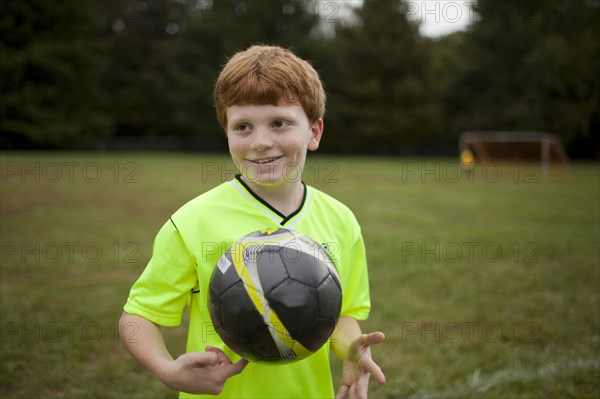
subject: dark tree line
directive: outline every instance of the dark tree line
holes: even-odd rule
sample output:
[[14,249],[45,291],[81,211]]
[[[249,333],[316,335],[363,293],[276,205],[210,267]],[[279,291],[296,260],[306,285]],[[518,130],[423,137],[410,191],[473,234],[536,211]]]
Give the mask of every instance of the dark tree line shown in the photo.
[[218,71],[229,55],[254,43],[270,43],[292,48],[298,55],[311,60],[324,79],[329,99],[326,121],[325,151],[398,154],[415,152],[443,143],[453,144],[463,130],[541,130],[560,135],[568,143],[584,143],[582,155],[593,155],[598,145],[600,82],[600,2],[596,0],[480,0],[473,3],[475,17],[468,30],[433,39],[419,35],[419,23],[408,18],[406,4],[399,0],[364,1],[360,8],[348,10],[343,2],[290,0],[279,1],[209,0],[7,0],[0,4],[0,64],[2,99],[0,106],[0,145],[4,148],[83,148],[107,137],[192,137],[205,144],[205,149],[222,148],[226,143],[213,115],[212,90]]

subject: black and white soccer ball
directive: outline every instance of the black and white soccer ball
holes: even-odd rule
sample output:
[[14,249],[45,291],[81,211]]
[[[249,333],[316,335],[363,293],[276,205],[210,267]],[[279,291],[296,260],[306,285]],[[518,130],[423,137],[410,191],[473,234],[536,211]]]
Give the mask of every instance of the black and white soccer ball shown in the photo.
[[336,267],[324,248],[312,239],[293,230],[278,228],[258,231],[248,234],[237,241],[221,256],[211,276],[208,298],[209,311],[214,328],[225,344],[240,356],[256,362],[267,363],[293,362],[308,357],[326,343],[334,331],[340,316],[342,301],[342,290]]

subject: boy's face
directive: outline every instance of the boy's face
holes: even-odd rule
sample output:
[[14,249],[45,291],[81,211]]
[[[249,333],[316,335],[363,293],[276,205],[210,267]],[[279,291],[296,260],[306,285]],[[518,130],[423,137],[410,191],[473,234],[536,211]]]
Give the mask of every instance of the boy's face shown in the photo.
[[260,185],[273,185],[285,183],[299,183],[308,150],[317,150],[323,130],[323,123],[322,118],[313,123],[310,122],[302,107],[298,105],[233,105],[227,109],[227,125],[226,129],[230,153],[234,162],[244,178],[253,183]]

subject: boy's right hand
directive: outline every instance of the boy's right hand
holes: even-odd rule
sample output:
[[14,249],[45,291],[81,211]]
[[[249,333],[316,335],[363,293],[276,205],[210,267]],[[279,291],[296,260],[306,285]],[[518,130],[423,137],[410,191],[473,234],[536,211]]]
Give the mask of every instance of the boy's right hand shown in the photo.
[[170,387],[175,390],[190,393],[204,393],[217,394],[221,392],[227,379],[242,372],[248,363],[247,359],[240,359],[237,363],[232,363],[230,359],[220,349],[212,347],[206,347],[206,352],[192,352],[181,355],[170,363],[170,367],[164,378],[164,382]]

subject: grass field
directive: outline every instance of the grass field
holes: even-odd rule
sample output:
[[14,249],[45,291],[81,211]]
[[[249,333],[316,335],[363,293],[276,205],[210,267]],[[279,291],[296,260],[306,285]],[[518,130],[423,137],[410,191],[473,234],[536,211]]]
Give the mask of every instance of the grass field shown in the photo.
[[[373,311],[363,330],[386,332],[386,343],[372,349],[388,378],[386,386],[371,385],[371,398],[435,397],[519,398],[600,397],[600,180],[598,163],[574,164],[570,175],[553,176],[545,182],[536,164],[478,166],[470,175],[460,170],[453,160],[431,160],[312,157],[304,173],[305,181],[341,199],[353,209],[363,228],[370,268]],[[233,168],[224,155],[119,153],[109,154],[5,154],[1,154],[1,385],[1,398],[45,397],[72,398],[80,397],[137,398],[177,397],[142,368],[125,351],[117,335],[116,324],[129,289],[150,258],[152,241],[159,227],[180,205],[224,180],[233,178]],[[169,346],[175,355],[183,352],[186,328],[165,329]],[[340,375],[340,361],[333,361],[335,379]]]

